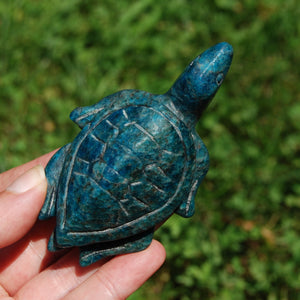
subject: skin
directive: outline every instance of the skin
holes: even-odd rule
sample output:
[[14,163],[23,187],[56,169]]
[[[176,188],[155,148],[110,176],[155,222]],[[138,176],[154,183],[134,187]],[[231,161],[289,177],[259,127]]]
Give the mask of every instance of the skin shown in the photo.
[[[162,245],[154,240],[146,250],[136,253],[121,255],[110,259],[102,260],[88,267],[83,268],[78,265],[78,249],[52,253],[47,250],[47,243],[54,226],[55,220],[43,221],[37,221],[37,217],[45,198],[47,184],[43,174],[37,181],[37,174],[41,172],[42,168],[34,166],[40,165],[44,167],[55,152],[54,151],[28,163],[0,174],[0,258],[0,300],[17,299],[28,299],[32,300],[39,299],[87,299],[125,299],[137,289],[154,273],[158,270],[165,260],[165,251]],[[24,189],[22,184],[29,178],[25,174],[35,174],[34,186],[28,189]],[[18,186],[18,192],[14,191]]]

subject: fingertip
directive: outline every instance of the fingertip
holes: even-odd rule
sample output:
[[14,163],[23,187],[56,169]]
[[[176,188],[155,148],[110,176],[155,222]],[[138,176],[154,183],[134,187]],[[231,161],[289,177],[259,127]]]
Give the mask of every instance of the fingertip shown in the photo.
[[38,165],[30,169],[21,175],[12,183],[5,190],[16,194],[26,193],[25,192],[35,187],[39,187],[41,190],[45,189],[46,181],[46,179],[44,169],[41,165]]
[[0,194],[0,248],[7,246],[15,242],[24,236],[31,228],[34,224],[36,220],[45,198],[47,187],[47,183],[42,166],[36,166],[23,174],[14,181],[5,191]]
[[158,260],[156,261],[162,265],[166,258],[166,251],[164,246],[158,241],[157,240],[153,240],[150,246],[152,249],[150,247],[150,249]]
[[151,244],[145,249],[139,252],[126,254],[124,255],[120,255],[120,257],[124,256],[128,256],[127,260],[135,261],[135,264],[138,266],[144,265],[144,269],[141,271],[146,272],[148,272],[150,276],[158,270],[163,264],[166,258],[166,251],[164,247],[160,242],[156,240],[152,240]]

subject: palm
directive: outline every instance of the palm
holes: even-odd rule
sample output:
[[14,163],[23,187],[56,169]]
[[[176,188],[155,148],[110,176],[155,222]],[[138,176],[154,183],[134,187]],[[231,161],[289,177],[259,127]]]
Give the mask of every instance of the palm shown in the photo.
[[88,267],[83,268],[78,265],[78,254],[76,248],[68,252],[51,253],[47,251],[47,241],[55,225],[53,220],[40,222],[35,222],[36,218],[44,200],[46,188],[42,187],[30,189],[21,195],[17,195],[7,191],[3,191],[16,177],[37,164],[45,165],[53,153],[51,153],[31,162],[6,172],[0,175],[0,201],[0,249],[0,300],[11,299],[94,299],[101,296],[101,299],[124,299],[132,293],[160,267],[165,257],[164,249],[158,242],[154,241],[149,248],[141,252],[137,253],[118,256],[110,260],[102,260]]

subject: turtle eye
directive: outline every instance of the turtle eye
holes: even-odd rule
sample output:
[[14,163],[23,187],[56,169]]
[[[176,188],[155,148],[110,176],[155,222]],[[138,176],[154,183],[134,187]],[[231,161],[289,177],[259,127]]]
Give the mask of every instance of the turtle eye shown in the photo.
[[216,77],[216,82],[219,87],[222,83],[224,78],[224,77],[223,73],[219,73]]

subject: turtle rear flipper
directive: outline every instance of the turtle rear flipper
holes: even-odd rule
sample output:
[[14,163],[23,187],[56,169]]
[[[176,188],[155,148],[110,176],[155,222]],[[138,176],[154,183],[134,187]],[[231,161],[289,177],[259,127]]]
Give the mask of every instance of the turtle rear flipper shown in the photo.
[[45,170],[47,181],[47,192],[45,201],[43,206],[40,212],[39,217],[40,220],[45,220],[51,217],[54,217],[55,215],[56,197],[60,174],[61,174],[66,153],[72,144],[67,144],[58,151],[56,152],[47,165]]
[[124,239],[96,244],[82,247],[80,247],[80,266],[87,266],[95,262],[108,256],[112,256],[116,255],[141,251],[149,246],[153,238],[154,228],[153,228],[133,236]]
[[59,251],[63,249],[65,249],[60,247],[56,244],[55,230],[54,233],[53,231],[49,239],[48,246],[47,245],[48,250],[52,252]]

